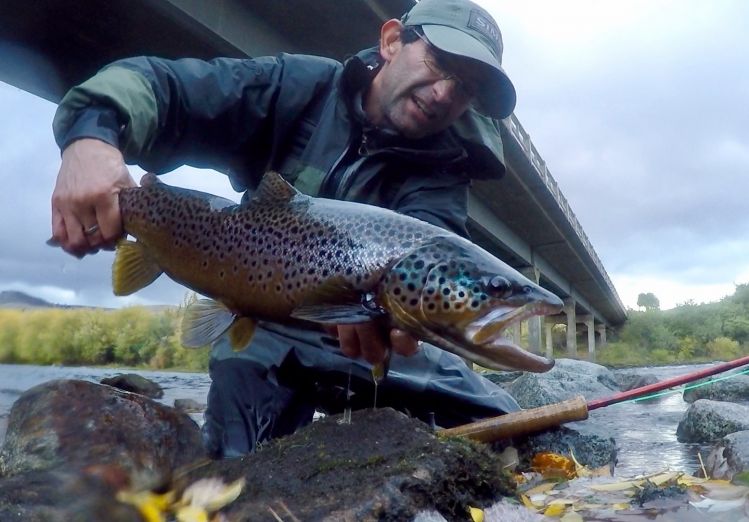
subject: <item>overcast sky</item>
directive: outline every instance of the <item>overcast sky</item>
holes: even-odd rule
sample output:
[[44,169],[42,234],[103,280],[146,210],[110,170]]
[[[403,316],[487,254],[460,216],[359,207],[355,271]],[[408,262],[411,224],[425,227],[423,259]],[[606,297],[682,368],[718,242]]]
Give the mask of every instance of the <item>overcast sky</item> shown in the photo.
[[[666,309],[689,300],[708,303],[733,292],[734,284],[749,282],[749,80],[749,2],[741,0],[560,1],[482,1],[496,17],[505,38],[504,66],[518,90],[517,115],[543,157],[586,232],[626,306],[635,308],[638,293],[653,292]],[[50,131],[55,105],[0,82],[0,284],[0,290],[17,289],[56,303],[116,306],[133,303],[179,303],[185,291],[165,278],[130,298],[115,298],[110,291],[110,252],[78,260],[44,244],[50,233],[50,196],[59,164],[59,154]],[[166,181],[239,199],[220,174],[183,169],[165,177]],[[143,172],[134,168],[136,180]]]

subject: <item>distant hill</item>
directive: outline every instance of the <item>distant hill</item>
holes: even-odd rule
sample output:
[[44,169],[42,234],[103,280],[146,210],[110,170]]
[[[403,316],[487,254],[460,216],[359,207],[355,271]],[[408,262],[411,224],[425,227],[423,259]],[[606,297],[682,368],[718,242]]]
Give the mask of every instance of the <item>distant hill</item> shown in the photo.
[[59,307],[61,306],[49,302],[43,299],[31,296],[23,292],[17,291],[0,291],[0,308],[42,308]]
[[[0,309],[4,308],[25,309],[47,308],[76,309],[86,308],[104,310],[115,310],[107,307],[99,307],[75,305],[56,304],[37,297],[32,296],[20,291],[7,291],[0,291]],[[147,305],[142,307],[155,313],[159,313],[168,310],[178,309],[178,305]]]

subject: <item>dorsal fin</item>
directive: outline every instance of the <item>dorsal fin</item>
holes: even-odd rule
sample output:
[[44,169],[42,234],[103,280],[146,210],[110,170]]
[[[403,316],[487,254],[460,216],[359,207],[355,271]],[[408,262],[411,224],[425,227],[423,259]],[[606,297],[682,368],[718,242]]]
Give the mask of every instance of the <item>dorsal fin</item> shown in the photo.
[[157,175],[151,172],[148,172],[142,176],[139,184],[143,187],[163,183],[157,176]]
[[253,192],[252,201],[259,204],[280,204],[289,202],[290,200],[301,193],[284,179],[281,175],[273,171],[267,171],[264,175],[256,190]]

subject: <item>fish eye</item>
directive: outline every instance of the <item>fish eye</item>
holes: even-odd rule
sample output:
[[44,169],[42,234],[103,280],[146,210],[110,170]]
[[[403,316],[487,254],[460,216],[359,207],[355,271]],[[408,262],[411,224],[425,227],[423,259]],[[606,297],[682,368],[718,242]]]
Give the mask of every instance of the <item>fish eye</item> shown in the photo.
[[511,288],[511,283],[505,278],[501,276],[494,276],[489,280],[488,285],[488,289],[492,294],[499,295],[503,295],[507,293]]

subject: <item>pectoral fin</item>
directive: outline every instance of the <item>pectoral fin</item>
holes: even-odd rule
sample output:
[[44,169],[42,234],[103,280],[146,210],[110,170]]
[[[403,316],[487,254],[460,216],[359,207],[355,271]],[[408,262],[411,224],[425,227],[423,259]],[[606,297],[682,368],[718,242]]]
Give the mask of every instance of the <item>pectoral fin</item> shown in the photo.
[[315,290],[311,291],[301,304],[292,311],[291,317],[323,324],[353,324],[367,322],[382,316],[385,312],[367,302],[364,295],[350,286],[343,278],[335,278],[328,281]]
[[115,258],[112,271],[112,284],[114,294],[118,296],[129,295],[147,286],[155,280],[163,272],[141,243],[124,239],[117,242]]
[[215,340],[231,326],[237,316],[222,304],[216,301],[208,299],[201,299],[189,305],[186,309],[183,317],[181,341],[184,346],[190,348],[196,348],[206,346]]

